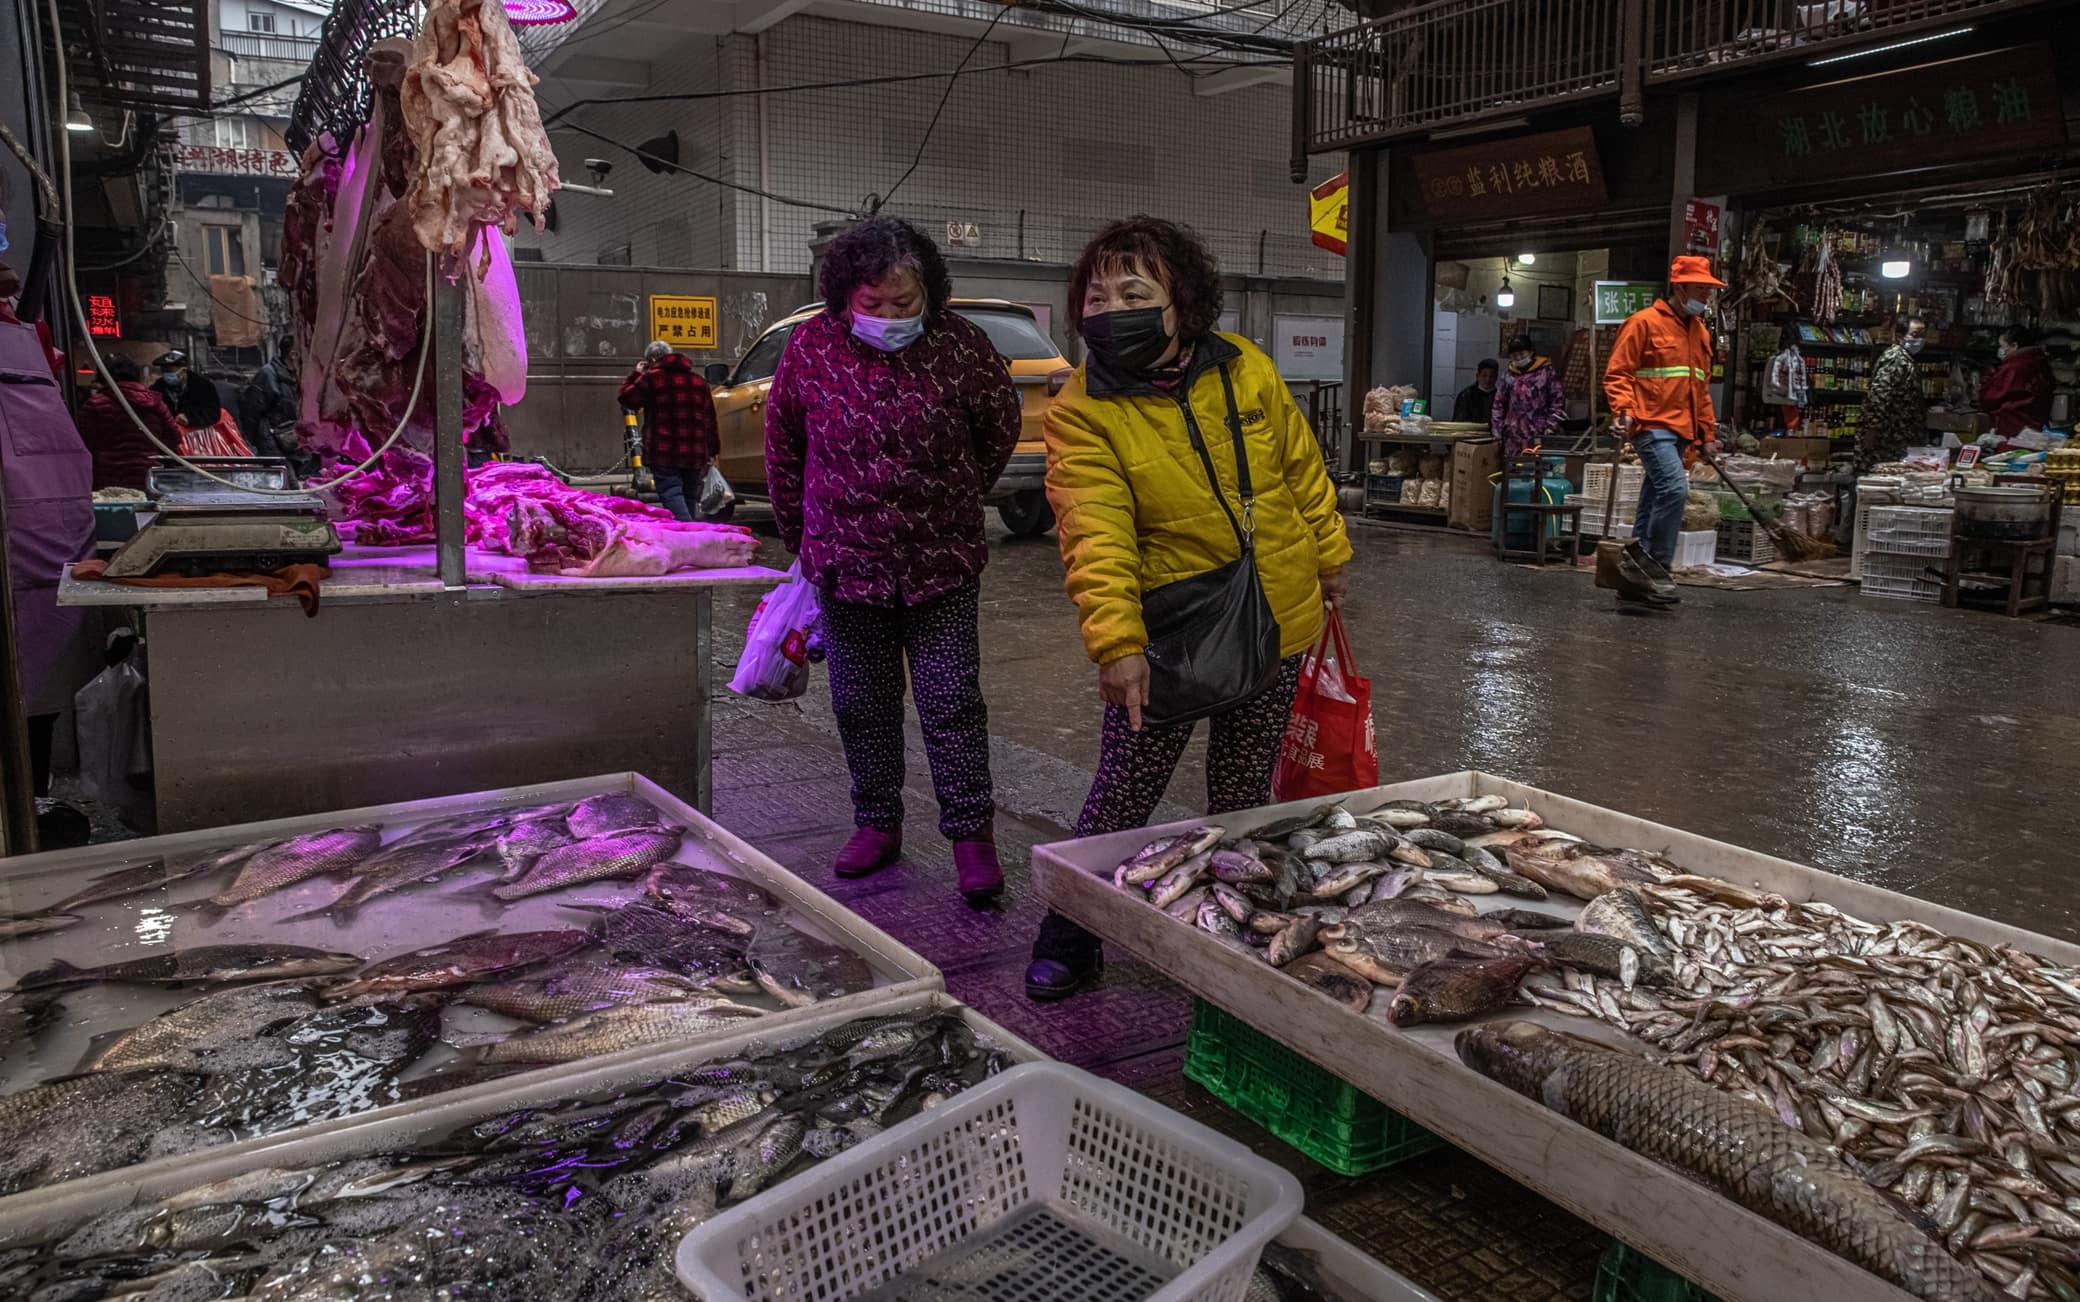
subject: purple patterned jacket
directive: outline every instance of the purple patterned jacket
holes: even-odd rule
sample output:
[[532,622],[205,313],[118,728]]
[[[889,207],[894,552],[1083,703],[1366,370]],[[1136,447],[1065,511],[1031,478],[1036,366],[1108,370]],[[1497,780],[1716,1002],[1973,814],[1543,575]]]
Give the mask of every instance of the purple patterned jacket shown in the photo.
[[1492,431],[1504,440],[1506,454],[1513,457],[1555,436],[1567,414],[1566,397],[1561,376],[1548,358],[1536,355],[1530,369],[1521,373],[1505,370],[1497,386],[1492,405],[1491,422]]
[[917,605],[959,588],[979,574],[987,560],[982,497],[1006,467],[1021,432],[1021,400],[1003,360],[980,328],[949,310],[940,313],[919,342],[889,354],[856,341],[843,322],[826,311],[799,326],[789,341],[769,393],[766,420],[766,471],[772,510],[785,545],[799,556],[809,580],[841,601],[882,606]]

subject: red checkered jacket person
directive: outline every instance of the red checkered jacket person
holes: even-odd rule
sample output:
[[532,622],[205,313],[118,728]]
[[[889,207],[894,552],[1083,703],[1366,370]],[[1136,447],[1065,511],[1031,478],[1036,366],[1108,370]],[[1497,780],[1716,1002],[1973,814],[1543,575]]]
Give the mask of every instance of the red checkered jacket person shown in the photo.
[[645,464],[654,470],[678,470],[704,473],[720,448],[715,406],[708,386],[686,356],[674,350],[633,370],[620,389],[618,400],[622,407],[647,414],[643,442]]

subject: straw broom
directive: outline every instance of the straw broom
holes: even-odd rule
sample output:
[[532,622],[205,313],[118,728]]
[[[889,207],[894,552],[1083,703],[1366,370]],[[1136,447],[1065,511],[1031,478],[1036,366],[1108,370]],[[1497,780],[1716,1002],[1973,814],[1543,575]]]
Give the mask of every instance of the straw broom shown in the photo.
[[1718,474],[1720,481],[1732,492],[1769,536],[1786,559],[1802,562],[1831,558],[1837,554],[1837,548],[1832,541],[1817,538],[1783,524],[1748,498],[1726,473],[1717,458],[1706,452],[1704,458]]

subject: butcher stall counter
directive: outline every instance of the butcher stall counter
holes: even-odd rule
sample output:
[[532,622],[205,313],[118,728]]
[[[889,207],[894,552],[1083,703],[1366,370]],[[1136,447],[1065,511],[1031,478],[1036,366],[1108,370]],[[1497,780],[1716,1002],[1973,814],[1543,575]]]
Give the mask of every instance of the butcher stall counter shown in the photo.
[[721,586],[773,586],[785,576],[761,566],[682,571],[659,577],[577,578],[531,573],[522,559],[469,548],[462,587],[448,588],[439,580],[434,547],[349,546],[333,560],[315,617],[259,588],[156,589],[76,579],[68,570],[60,586],[59,604],[137,611],[147,640],[153,783],[160,832],[175,832],[335,809],[569,779],[605,771],[639,770],[704,812],[711,807],[712,591]]

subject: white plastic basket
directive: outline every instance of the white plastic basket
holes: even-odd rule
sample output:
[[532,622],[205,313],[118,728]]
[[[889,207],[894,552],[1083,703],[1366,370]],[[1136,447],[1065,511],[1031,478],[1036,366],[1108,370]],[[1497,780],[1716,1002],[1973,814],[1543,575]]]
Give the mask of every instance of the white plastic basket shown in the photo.
[[[1592,462],[1583,465],[1582,496],[1596,499],[1599,511],[1609,495],[1611,466],[1608,462]],[[1644,472],[1642,466],[1636,462],[1619,466],[1618,497],[1621,504],[1629,500],[1635,504],[1640,493]]]
[[1300,1215],[1303,1191],[1291,1173],[1132,1091],[1059,1064],[1037,1062],[1013,1069],[718,1216],[687,1235],[676,1254],[680,1280],[705,1302],[831,1302],[937,1292],[959,1280],[960,1296],[1009,1302],[1240,1302],[1264,1246]]

